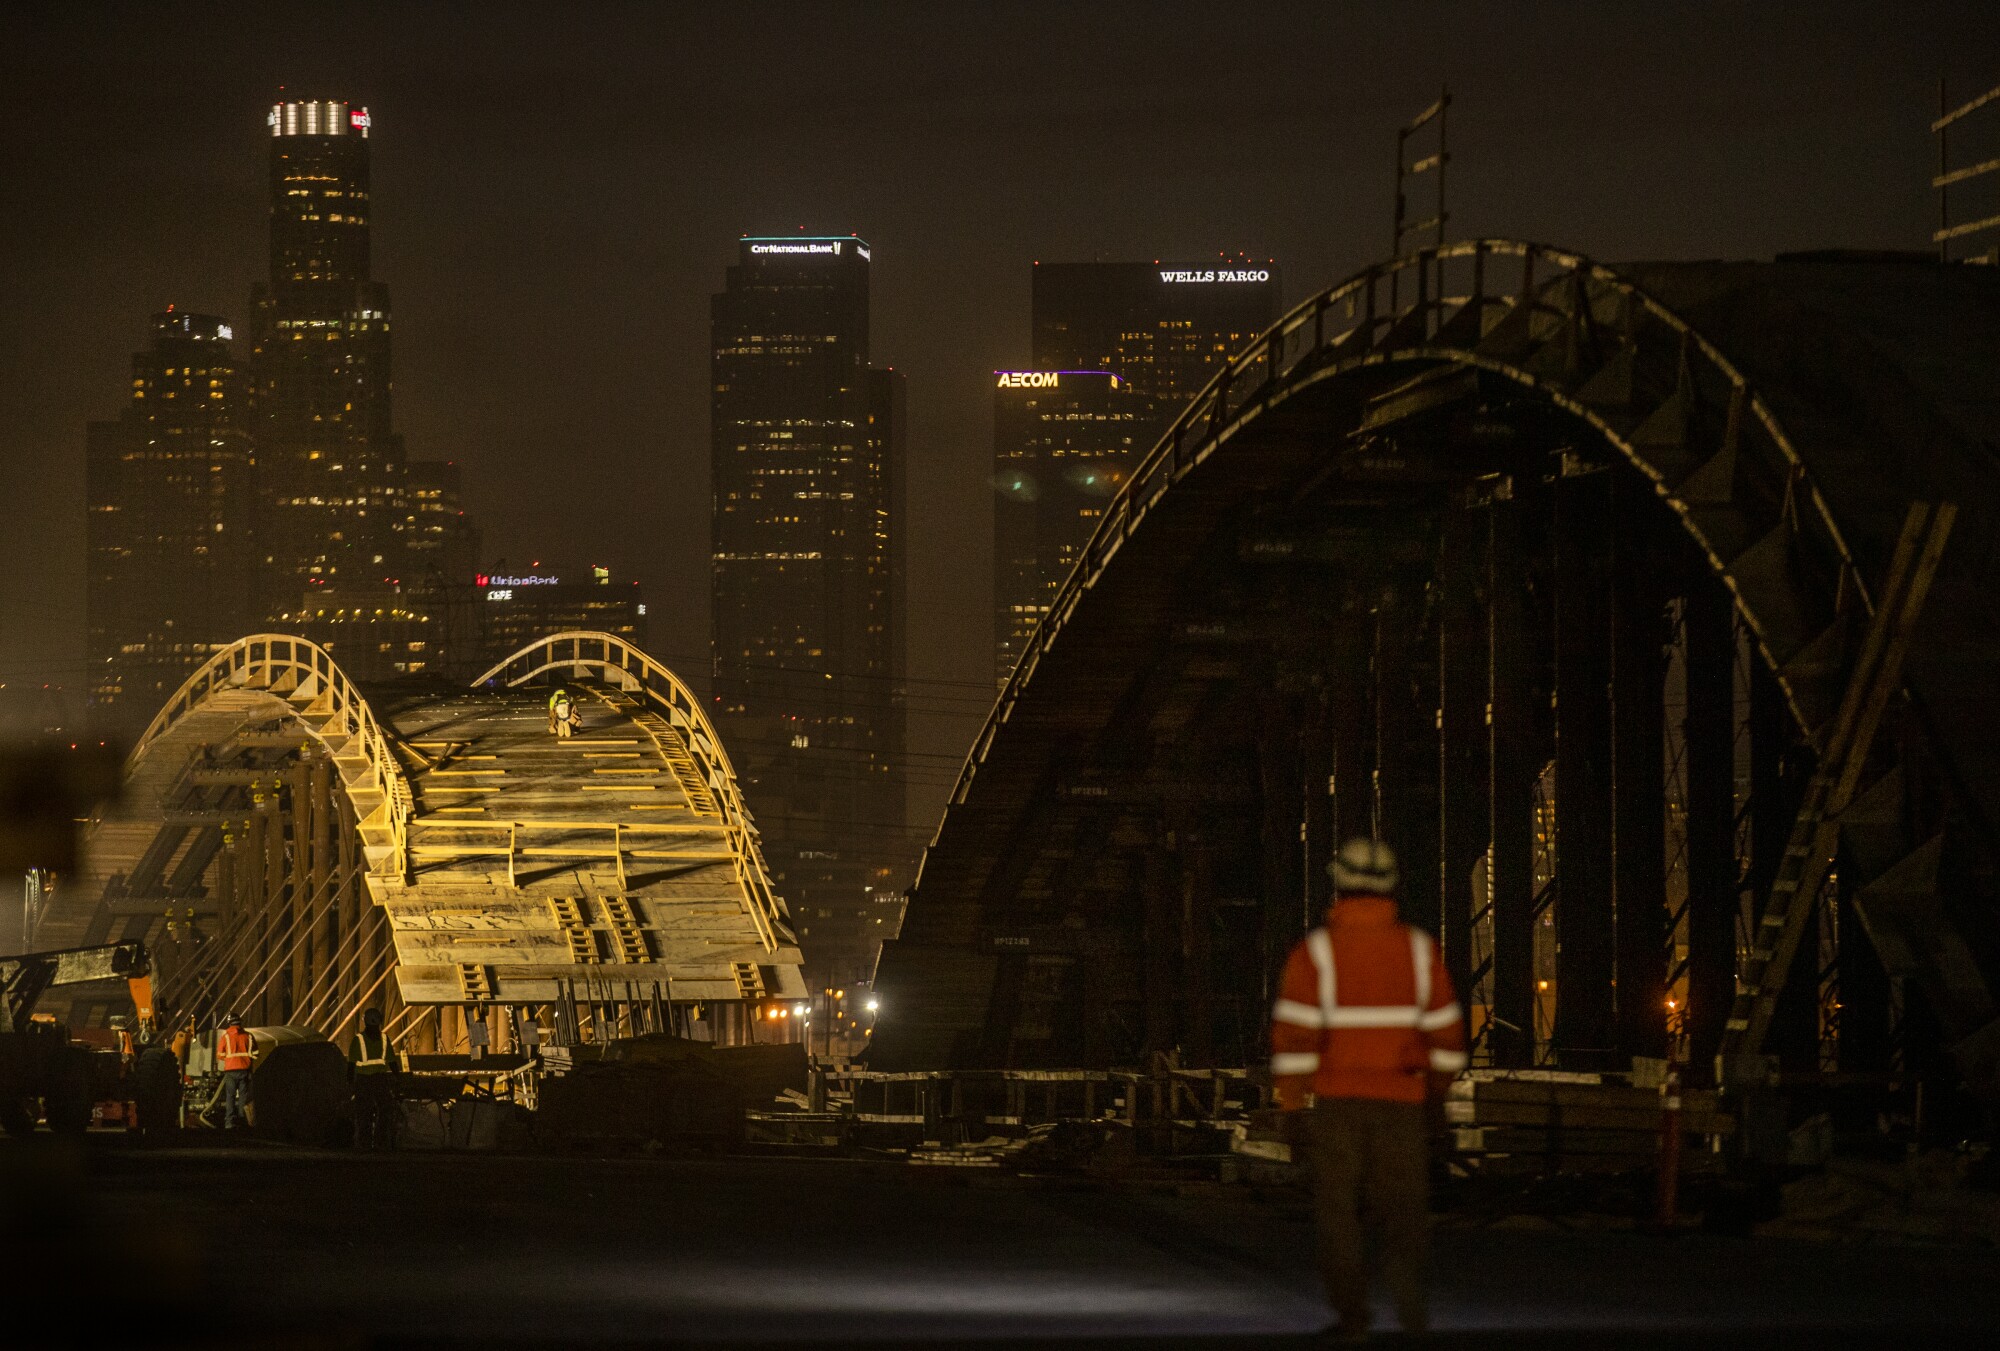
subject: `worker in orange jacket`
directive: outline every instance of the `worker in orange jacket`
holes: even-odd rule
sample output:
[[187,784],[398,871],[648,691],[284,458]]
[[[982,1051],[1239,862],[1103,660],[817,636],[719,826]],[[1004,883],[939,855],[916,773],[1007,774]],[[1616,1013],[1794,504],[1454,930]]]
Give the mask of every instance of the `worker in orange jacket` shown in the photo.
[[251,1099],[251,1078],[254,1061],[254,1039],[242,1025],[241,1019],[233,1015],[224,1015],[222,1030],[217,1034],[215,1055],[223,1074],[224,1129],[231,1129],[248,1124],[248,1110]]
[[1425,1283],[1429,1237],[1426,1098],[1441,1091],[1466,1064],[1464,1021],[1447,974],[1430,935],[1400,921],[1396,900],[1397,864],[1393,851],[1379,840],[1355,839],[1345,844],[1329,867],[1336,895],[1324,926],[1310,931],[1286,961],[1272,1018],[1272,1074],[1280,1108],[1289,1113],[1311,1109],[1306,1123],[1313,1162],[1320,1263],[1342,1339],[1364,1338],[1370,1321],[1364,1221],[1379,1234],[1383,1273],[1405,1331],[1423,1331],[1428,1323]]

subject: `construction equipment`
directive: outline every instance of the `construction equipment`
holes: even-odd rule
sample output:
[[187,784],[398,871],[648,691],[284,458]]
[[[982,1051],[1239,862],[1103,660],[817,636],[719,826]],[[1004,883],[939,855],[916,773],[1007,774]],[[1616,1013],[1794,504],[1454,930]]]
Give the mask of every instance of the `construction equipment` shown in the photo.
[[[151,958],[143,943],[132,941],[0,958],[0,1128],[13,1135],[31,1132],[37,1119],[36,1103],[52,1131],[75,1134],[89,1127],[94,1104],[108,1097],[137,1100],[147,1124],[173,1125],[178,1115],[179,1074],[168,1052],[149,1043],[153,1015],[150,980]],[[140,1050],[130,1059],[115,1052],[99,1052],[73,1042],[62,1025],[34,1017],[35,1006],[49,989],[122,979],[128,984],[137,1012]]]

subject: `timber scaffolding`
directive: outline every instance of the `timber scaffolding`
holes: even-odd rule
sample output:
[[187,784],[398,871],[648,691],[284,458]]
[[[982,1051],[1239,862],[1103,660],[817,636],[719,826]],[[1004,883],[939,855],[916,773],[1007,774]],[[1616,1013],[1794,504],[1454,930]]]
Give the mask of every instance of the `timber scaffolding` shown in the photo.
[[[1109,1145],[1110,1156],[1211,1165],[1225,1178],[1258,1175],[1258,1165],[1298,1162],[1274,1106],[1268,1076],[1256,1070],[1183,1067],[1162,1056],[1151,1070],[1034,1069],[888,1072],[849,1068],[816,1070],[808,1092],[787,1094],[777,1110],[748,1112],[746,1139],[760,1147],[906,1154],[913,1164],[995,1167],[1075,1166]],[[1669,1093],[1664,1061],[1640,1061],[1629,1074],[1491,1070],[1468,1071],[1455,1081],[1441,1113],[1446,1155],[1458,1175],[1530,1176],[1650,1172],[1658,1165],[1669,1124],[1679,1132],[1683,1170],[1712,1171],[1728,1160],[1737,1125],[1713,1092]]]

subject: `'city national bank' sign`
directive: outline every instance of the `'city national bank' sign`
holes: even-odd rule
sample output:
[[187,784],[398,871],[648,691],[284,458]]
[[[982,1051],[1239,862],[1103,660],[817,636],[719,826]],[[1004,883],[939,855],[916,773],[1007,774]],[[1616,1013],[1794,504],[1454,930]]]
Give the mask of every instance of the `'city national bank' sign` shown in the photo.
[[1270,271],[1262,269],[1238,270],[1173,270],[1163,269],[1158,273],[1161,281],[1168,284],[1234,283],[1250,283],[1269,282]]
[[842,251],[843,243],[839,241],[827,243],[788,243],[754,244],[750,246],[752,254],[792,254],[837,255]]

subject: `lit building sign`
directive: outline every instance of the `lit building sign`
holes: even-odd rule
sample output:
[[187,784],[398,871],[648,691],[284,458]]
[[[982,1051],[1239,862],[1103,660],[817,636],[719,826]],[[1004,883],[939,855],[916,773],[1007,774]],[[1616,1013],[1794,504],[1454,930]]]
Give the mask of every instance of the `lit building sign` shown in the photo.
[[840,240],[828,243],[817,243],[751,244],[751,254],[808,255],[838,255],[843,247]]
[[369,112],[365,109],[350,111],[350,124],[355,128],[366,130],[372,126],[372,120]]
[[513,590],[509,588],[492,588],[487,591],[486,598],[489,602],[511,600],[513,596]]
[[478,574],[476,578],[476,585],[483,587],[510,588],[560,584],[560,577],[545,575],[509,576]]
[[1057,389],[1061,387],[1061,376],[1109,378],[1112,388],[1118,388],[1122,382],[1116,373],[1099,370],[1084,371],[995,371],[996,388],[1007,389]]
[[1159,273],[1160,281],[1170,284],[1244,283],[1269,282],[1270,272],[1264,269],[1232,270],[1174,270],[1162,269]]

